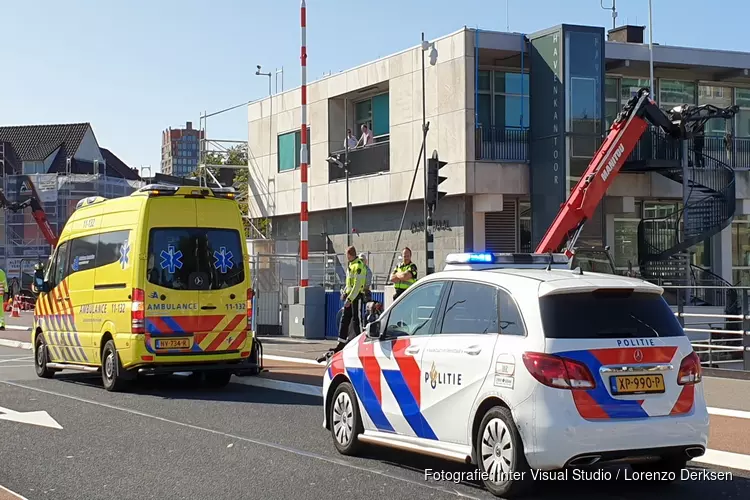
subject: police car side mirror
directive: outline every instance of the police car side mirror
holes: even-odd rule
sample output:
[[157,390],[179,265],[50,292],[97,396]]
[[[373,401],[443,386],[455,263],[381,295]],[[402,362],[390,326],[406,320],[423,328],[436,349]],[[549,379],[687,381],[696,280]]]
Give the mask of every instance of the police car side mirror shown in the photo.
[[366,324],[365,331],[367,338],[374,339],[380,339],[380,322],[376,321]]

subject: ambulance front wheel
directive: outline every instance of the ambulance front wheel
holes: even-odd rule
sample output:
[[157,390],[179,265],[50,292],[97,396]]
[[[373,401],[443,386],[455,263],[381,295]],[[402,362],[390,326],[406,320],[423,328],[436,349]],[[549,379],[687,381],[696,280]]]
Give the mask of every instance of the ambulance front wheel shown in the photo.
[[329,418],[331,430],[335,447],[339,453],[351,456],[356,455],[362,450],[362,443],[359,439],[359,435],[363,432],[363,426],[356,397],[352,385],[348,382],[343,382],[336,389],[333,396],[330,411]]
[[113,339],[106,342],[102,354],[102,365],[101,369],[103,385],[106,390],[112,392],[116,392],[122,390],[127,384],[127,377],[125,377],[125,371],[121,364],[117,355],[116,349]]
[[34,355],[35,361],[35,370],[37,375],[42,378],[53,378],[54,374],[56,370],[47,367],[47,363],[49,359],[48,350],[43,334],[39,333],[36,338]]

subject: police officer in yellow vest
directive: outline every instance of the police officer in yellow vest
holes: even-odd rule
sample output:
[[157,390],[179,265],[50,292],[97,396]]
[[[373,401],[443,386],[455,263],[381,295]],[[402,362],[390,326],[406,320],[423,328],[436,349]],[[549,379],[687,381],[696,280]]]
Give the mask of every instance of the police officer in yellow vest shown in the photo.
[[7,278],[5,273],[3,269],[0,269],[0,298],[2,302],[0,309],[0,330],[5,330],[5,298],[9,291],[8,286]]
[[402,263],[396,267],[390,277],[390,279],[394,284],[396,292],[393,298],[396,299],[417,280],[417,267],[411,260],[411,250],[406,246],[402,251]]
[[360,300],[364,291],[366,280],[366,275],[367,269],[363,262],[357,255],[355,247],[351,246],[347,248],[347,256],[348,264],[345,289],[341,297],[345,302],[344,311],[339,330],[338,344],[334,351],[337,351],[343,348],[347,341],[349,336],[349,327],[353,324],[356,330],[355,335],[359,335],[360,319]]

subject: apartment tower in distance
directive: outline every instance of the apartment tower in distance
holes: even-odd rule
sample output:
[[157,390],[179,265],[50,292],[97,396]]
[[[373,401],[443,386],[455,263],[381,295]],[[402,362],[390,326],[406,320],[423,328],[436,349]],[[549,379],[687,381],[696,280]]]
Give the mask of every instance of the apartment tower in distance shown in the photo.
[[186,177],[191,175],[198,167],[200,155],[200,141],[203,136],[201,131],[192,128],[192,122],[187,122],[185,129],[175,129],[169,128],[162,133],[161,172],[164,174],[180,177]]

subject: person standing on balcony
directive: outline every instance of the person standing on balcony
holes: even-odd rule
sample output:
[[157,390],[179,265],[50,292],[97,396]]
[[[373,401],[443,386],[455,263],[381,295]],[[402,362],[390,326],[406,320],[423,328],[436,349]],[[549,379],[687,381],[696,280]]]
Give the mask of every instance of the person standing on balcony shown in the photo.
[[369,129],[365,123],[361,127],[362,134],[357,144],[357,148],[361,144],[364,148],[371,145],[374,144],[374,138],[372,130]]
[[348,127],[347,132],[347,136],[345,140],[345,149],[351,149],[349,150],[356,148],[358,142],[356,138],[353,134],[351,130]]

